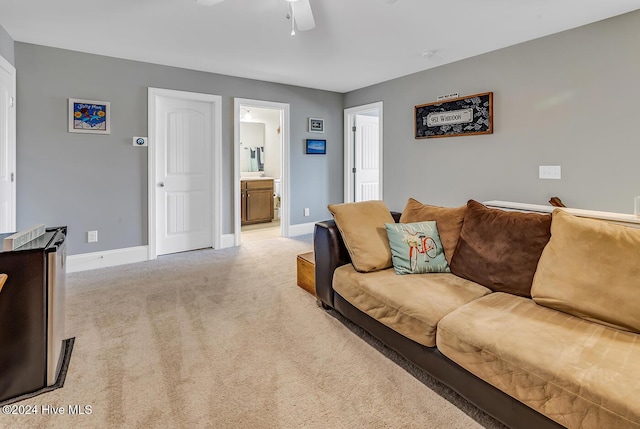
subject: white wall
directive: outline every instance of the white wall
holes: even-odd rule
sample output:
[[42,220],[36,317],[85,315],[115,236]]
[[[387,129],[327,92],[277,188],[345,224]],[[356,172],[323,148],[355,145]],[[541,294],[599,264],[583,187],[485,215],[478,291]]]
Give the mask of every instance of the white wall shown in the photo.
[[1,25],[0,27],[0,55],[7,60],[10,64],[15,65],[14,56],[14,41],[10,35],[6,31]]

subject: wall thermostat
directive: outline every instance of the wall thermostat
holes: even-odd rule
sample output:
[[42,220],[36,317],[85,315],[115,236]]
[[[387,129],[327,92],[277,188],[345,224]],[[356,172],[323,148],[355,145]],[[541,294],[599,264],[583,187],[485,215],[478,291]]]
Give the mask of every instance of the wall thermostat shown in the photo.
[[146,137],[133,137],[133,146],[148,146],[148,138]]

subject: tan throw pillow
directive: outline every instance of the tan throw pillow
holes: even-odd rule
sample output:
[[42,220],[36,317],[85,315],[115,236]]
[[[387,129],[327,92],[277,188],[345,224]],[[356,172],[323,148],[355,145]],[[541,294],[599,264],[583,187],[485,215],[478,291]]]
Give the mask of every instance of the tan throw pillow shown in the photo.
[[455,208],[450,208],[423,204],[410,197],[400,218],[400,223],[412,223],[426,221],[436,221],[438,230],[447,262],[450,264],[460,235],[466,210],[467,205]]
[[551,227],[551,239],[542,255],[535,275],[531,292],[536,303],[598,323],[634,332],[640,333],[640,229],[630,228],[597,220],[576,217],[557,208],[553,213],[553,219]]
[[513,212],[488,208],[478,202],[471,200],[468,203],[463,225],[457,247],[450,266],[451,272],[460,277],[473,281],[493,290],[529,297],[534,274],[541,254],[550,237],[551,216],[534,213]]
[[391,251],[385,225],[387,223],[394,223],[394,220],[384,201],[366,201],[362,202],[329,205],[328,209],[332,214],[350,255],[355,269],[361,272],[370,272],[388,268],[392,266]]

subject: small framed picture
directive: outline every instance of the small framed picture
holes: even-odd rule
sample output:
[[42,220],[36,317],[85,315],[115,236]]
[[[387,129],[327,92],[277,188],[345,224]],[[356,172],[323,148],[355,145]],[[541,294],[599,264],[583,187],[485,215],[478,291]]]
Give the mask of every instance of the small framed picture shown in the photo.
[[324,133],[324,119],[313,118],[309,118],[309,132],[322,133]]
[[319,154],[323,155],[326,154],[326,140],[314,139],[306,139],[306,154]]
[[68,132],[79,133],[104,134],[110,134],[110,102],[69,98],[69,125]]

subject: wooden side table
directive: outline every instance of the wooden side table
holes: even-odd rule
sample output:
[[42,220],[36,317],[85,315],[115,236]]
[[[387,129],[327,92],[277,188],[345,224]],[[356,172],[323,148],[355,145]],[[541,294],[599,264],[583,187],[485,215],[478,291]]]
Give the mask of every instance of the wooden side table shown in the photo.
[[299,286],[314,296],[315,296],[315,264],[314,251],[309,252],[297,255],[297,285]]

